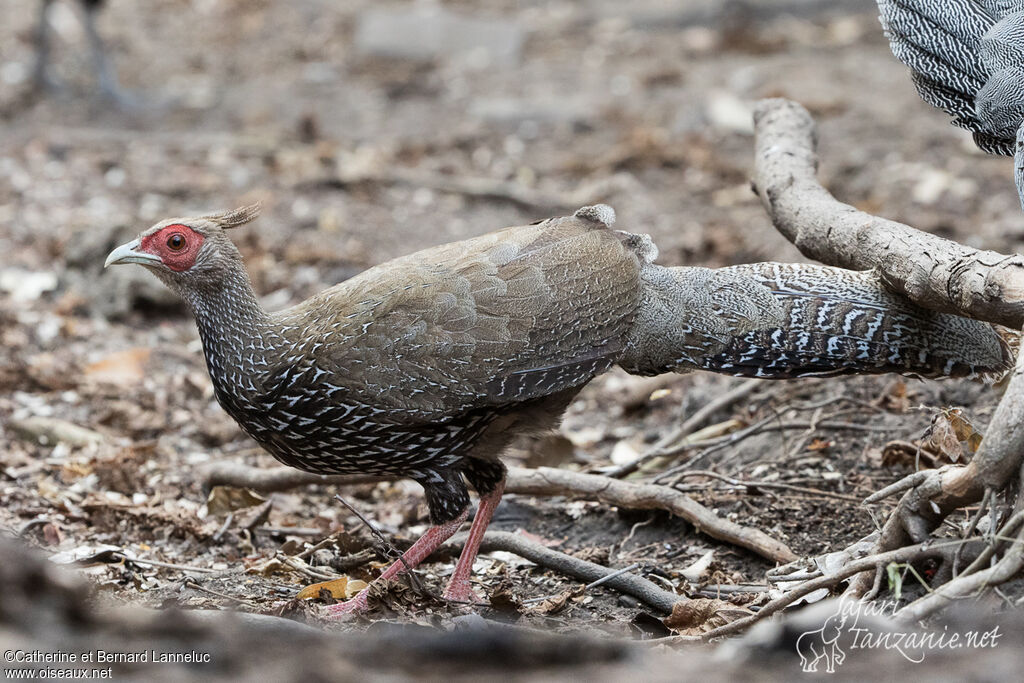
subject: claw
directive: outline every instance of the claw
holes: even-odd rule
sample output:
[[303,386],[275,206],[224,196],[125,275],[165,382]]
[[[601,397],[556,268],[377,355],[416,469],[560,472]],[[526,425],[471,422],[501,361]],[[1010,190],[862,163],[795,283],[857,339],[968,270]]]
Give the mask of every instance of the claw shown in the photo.
[[472,605],[480,603],[481,599],[476,592],[472,589],[468,580],[464,581],[459,581],[453,580],[446,589],[443,595],[445,600]]

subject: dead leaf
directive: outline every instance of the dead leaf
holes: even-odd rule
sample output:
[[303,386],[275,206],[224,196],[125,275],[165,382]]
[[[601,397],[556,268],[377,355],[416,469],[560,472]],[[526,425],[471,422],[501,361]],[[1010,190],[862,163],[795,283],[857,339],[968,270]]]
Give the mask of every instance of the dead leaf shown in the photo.
[[670,629],[682,635],[699,635],[740,618],[750,615],[750,611],[723,600],[700,598],[687,601],[676,602],[673,606],[672,614],[663,620],[664,625]]
[[85,377],[96,382],[114,384],[121,386],[140,382],[145,375],[145,366],[151,356],[151,348],[139,347],[112,354],[101,360],[86,366],[84,370]]
[[225,486],[215,486],[211,490],[206,502],[207,513],[211,515],[220,515],[251,507],[265,503],[267,499],[251,490]]
[[555,614],[564,610],[569,604],[572,599],[583,596],[585,590],[585,586],[579,585],[568,589],[559,594],[546,599],[539,603],[530,607],[524,611],[529,614],[544,615]]
[[968,448],[972,453],[976,453],[980,447],[983,439],[983,435],[978,432],[974,432],[967,440]]
[[935,455],[917,444],[904,441],[893,441],[888,443],[883,447],[879,461],[879,465],[883,467],[907,466],[913,467],[919,464],[933,469],[937,463]]
[[520,600],[506,587],[500,587],[489,592],[488,598],[491,609],[506,615],[518,615],[521,611],[523,606]]
[[954,463],[959,462],[963,455],[963,449],[950,421],[946,415],[940,413],[934,418],[924,444],[948,461]]
[[44,525],[42,530],[44,543],[49,546],[58,546],[63,539],[63,535],[60,530],[59,527],[51,522],[49,522]]
[[610,552],[608,546],[587,546],[571,552],[572,556],[582,560],[598,564],[608,564]]
[[903,379],[897,379],[890,385],[877,402],[882,406],[894,412],[900,413],[907,412],[910,407],[907,384]]
[[976,430],[971,422],[964,414],[962,408],[948,408],[938,412],[934,417],[921,443],[923,447],[933,451],[940,456],[940,461],[957,463],[964,459],[965,453],[975,453],[980,446],[983,435]]
[[976,430],[970,420],[964,415],[962,410],[957,407],[948,411],[947,416],[954,433],[961,442],[966,442],[971,453],[976,452],[982,440],[982,434]]
[[336,600],[350,599],[368,586],[368,582],[343,576],[339,578],[306,586],[297,594],[296,599],[305,600],[321,597],[321,591],[326,591]]
[[276,573],[292,571],[292,569],[277,557],[273,557],[250,564],[246,569],[246,573],[258,574],[264,576],[269,576]]

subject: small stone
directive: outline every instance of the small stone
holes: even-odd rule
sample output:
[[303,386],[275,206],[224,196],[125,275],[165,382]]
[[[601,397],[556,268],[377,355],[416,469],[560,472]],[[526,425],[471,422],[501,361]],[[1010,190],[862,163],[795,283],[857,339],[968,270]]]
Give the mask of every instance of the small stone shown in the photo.
[[355,33],[355,47],[362,55],[426,60],[459,55],[471,55],[473,67],[514,65],[519,62],[525,32],[518,24],[506,18],[487,19],[456,14],[439,7],[422,7],[409,10],[370,9],[360,15]]
[[730,92],[722,91],[715,91],[709,97],[706,104],[706,115],[712,126],[725,131],[749,135],[753,135],[753,117],[751,105]]
[[56,289],[58,282],[56,273],[45,271],[29,271],[18,268],[8,268],[0,271],[0,290],[8,293],[14,301],[24,302],[37,300],[45,293]]

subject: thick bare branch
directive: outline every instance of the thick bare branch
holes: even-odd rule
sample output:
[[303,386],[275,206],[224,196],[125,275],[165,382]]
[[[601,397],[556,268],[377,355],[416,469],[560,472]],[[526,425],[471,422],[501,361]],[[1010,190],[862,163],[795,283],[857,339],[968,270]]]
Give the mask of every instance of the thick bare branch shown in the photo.
[[1024,256],[976,250],[893,221],[867,214],[836,200],[817,180],[816,132],[813,120],[801,105],[781,98],[759,101],[754,114],[756,135],[755,188],[775,227],[806,256],[831,265],[860,270],[878,268],[886,285],[926,308],[958,314],[1020,329],[1024,324]]
[[1020,353],[1003,397],[994,413],[979,450],[972,462],[977,468],[981,481],[985,486],[997,490],[1003,488],[1020,469],[1024,456],[1024,353]]
[[[505,493],[541,496],[560,495],[594,500],[621,507],[637,509],[662,509],[688,521],[704,534],[748,549],[770,560],[784,564],[797,559],[796,555],[782,542],[759,530],[726,520],[684,494],[666,486],[624,482],[601,476],[550,468],[529,469],[523,468],[509,468]],[[250,488],[261,491],[279,491],[311,484],[349,484],[384,480],[384,478],[313,475],[285,467],[261,469],[234,463],[217,463],[205,469],[204,488],[221,485]]]
[[748,549],[764,557],[783,564],[798,558],[785,544],[757,529],[740,525],[722,518],[684,494],[666,486],[625,482],[598,475],[585,474],[561,469],[543,467],[538,469],[510,468],[506,491],[530,495],[564,495],[584,498],[622,507],[637,509],[662,509],[680,517],[694,525],[697,530],[710,536]]

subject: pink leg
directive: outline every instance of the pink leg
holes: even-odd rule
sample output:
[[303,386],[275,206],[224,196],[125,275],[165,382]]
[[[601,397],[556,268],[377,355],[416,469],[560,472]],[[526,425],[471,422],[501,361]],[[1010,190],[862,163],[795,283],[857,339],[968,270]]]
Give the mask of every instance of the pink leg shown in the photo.
[[[432,527],[403,554],[401,559],[392,564],[374,582],[389,579],[409,569],[414,568],[450,537],[456,533],[468,516],[468,507],[459,517],[454,520],[438,526]],[[368,607],[366,588],[357,595],[344,603],[332,605],[327,608],[328,614],[333,618],[339,617],[343,615],[365,611]]]
[[494,491],[480,498],[479,506],[470,529],[468,538],[444,594],[444,598],[450,600],[471,603],[479,602],[478,598],[470,586],[469,578],[471,574],[473,565],[485,532],[500,501],[504,490],[503,480]]

